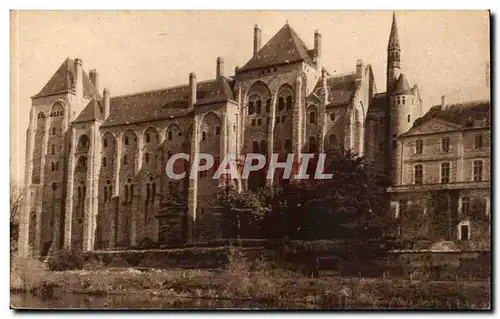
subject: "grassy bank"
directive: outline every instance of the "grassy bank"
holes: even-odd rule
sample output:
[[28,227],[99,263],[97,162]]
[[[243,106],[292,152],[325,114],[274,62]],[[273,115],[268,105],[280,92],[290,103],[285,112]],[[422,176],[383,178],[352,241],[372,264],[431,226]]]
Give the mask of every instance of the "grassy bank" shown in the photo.
[[336,277],[309,278],[297,273],[272,266],[261,261],[250,263],[239,253],[233,250],[229,256],[229,263],[224,269],[212,270],[188,269],[148,270],[105,268],[98,264],[86,265],[87,269],[71,271],[47,271],[39,261],[15,260],[11,273],[12,289],[43,295],[49,295],[57,292],[95,294],[139,294],[163,297],[179,298],[184,297],[206,298],[253,299],[269,300],[282,307],[371,308],[489,308],[490,288],[488,282],[410,282],[405,280],[355,279]]

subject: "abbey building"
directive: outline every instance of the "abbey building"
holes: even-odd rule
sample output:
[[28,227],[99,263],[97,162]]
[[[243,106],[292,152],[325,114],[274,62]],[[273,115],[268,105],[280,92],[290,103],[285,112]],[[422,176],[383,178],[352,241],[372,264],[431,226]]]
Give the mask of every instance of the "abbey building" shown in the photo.
[[[409,194],[428,191],[428,185],[441,184],[460,189],[456,204],[469,209],[472,197],[487,198],[489,193],[489,102],[434,108],[424,115],[419,89],[404,75],[396,20],[394,16],[387,49],[387,92],[377,91],[371,66],[358,59],[351,73],[334,75],[323,65],[322,36],[317,30],[314,34],[314,48],[309,49],[290,25],[286,24],[265,44],[261,43],[261,28],[255,26],[252,57],[232,75],[226,76],[222,57],[214,61],[214,79],[198,82],[194,72],[185,77],[189,84],[113,97],[108,89],[101,90],[96,70],[85,72],[82,60],[67,58],[39,92],[33,96],[27,139],[25,182],[26,195],[21,218],[20,252],[46,255],[51,250],[64,248],[84,251],[138,246],[145,241],[158,242],[201,240],[219,236],[215,226],[213,233],[201,233],[193,229],[183,233],[183,218],[172,218],[175,214],[164,207],[165,197],[175,188],[187,198],[188,219],[199,222],[214,214],[212,202],[219,182],[200,173],[194,180],[169,181],[165,174],[165,162],[174,153],[210,153],[219,161],[227,154],[260,153],[264,155],[275,153],[288,154],[319,152],[338,147],[350,149],[382,167],[391,176],[392,186],[389,190],[394,197],[392,204],[397,217]],[[255,175],[241,186],[253,190],[267,182]],[[459,237],[468,230],[465,226],[474,227],[469,220],[457,220]],[[477,151],[468,152],[469,141],[479,141],[478,134],[483,136]],[[437,140],[447,136],[447,142],[441,142],[446,153],[435,152]],[[441,163],[449,160],[449,167]]]

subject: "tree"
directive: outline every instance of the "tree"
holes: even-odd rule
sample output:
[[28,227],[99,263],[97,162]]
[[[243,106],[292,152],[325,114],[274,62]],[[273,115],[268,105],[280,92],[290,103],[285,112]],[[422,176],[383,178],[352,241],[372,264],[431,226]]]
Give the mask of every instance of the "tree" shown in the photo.
[[[191,236],[190,229],[191,231],[190,219],[188,215],[188,202],[185,193],[179,189],[179,184],[175,182],[168,183],[168,191],[162,203],[159,218],[164,221],[159,224],[166,226],[160,228],[160,240],[161,240],[173,243],[180,242],[186,242]],[[179,226],[181,231],[179,233]]]
[[265,215],[269,210],[261,201],[257,194],[250,192],[238,192],[236,188],[231,186],[221,187],[214,200],[214,207],[221,213],[222,227],[222,234],[223,238],[256,238],[263,237],[262,223]]
[[19,228],[20,217],[22,200],[23,198],[23,194],[21,189],[15,185],[11,185],[10,202],[10,231],[11,251],[11,255],[17,251],[18,244]]
[[[332,151],[326,155],[324,173],[332,174],[332,178],[319,180],[311,178],[292,185],[288,191],[288,206],[297,207],[296,211],[300,214],[299,230],[300,236],[305,239],[346,238],[377,238],[386,234],[390,219],[387,199],[383,183],[385,177],[377,174],[365,163],[363,158],[349,151]],[[317,163],[313,163],[310,171],[315,171]]]

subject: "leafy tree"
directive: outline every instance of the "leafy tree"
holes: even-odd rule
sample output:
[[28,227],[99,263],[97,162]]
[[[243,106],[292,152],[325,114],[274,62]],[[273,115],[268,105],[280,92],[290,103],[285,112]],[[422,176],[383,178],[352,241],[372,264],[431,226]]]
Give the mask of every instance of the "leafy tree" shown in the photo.
[[[168,191],[161,204],[160,217],[170,219],[169,225],[173,225],[175,229],[165,229],[160,231],[164,232],[164,240],[172,242],[186,242],[191,236],[191,230],[192,226],[190,223],[191,218],[188,215],[188,203],[186,194],[179,188],[179,184],[175,182],[170,182],[168,185]],[[180,225],[181,229],[181,233],[175,226]]]
[[[319,180],[311,178],[291,185],[288,191],[288,207],[295,207],[300,219],[298,230],[299,237],[306,239],[348,238],[375,238],[383,236],[389,226],[390,219],[387,199],[383,183],[384,176],[378,175],[365,163],[363,158],[349,151],[333,151],[327,154],[325,162],[324,173],[332,174],[332,178]],[[314,172],[317,164],[312,162],[310,172]]]
[[265,214],[269,211],[267,206],[263,205],[258,195],[251,192],[238,192],[236,188],[231,186],[227,186],[220,189],[215,198],[214,203],[215,208],[220,211],[222,223],[222,234],[223,238],[254,238],[263,237],[263,222]]

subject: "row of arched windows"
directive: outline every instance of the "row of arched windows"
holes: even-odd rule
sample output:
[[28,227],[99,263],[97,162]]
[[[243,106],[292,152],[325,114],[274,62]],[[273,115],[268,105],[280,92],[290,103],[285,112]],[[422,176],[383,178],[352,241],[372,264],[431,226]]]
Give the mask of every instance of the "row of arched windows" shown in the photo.
[[59,117],[64,115],[64,114],[63,110],[59,110],[61,111],[55,111],[50,113],[50,117]]
[[[255,100],[253,100],[249,101],[248,106],[248,115],[259,114],[261,114],[262,110],[262,101],[259,99]],[[269,97],[266,101],[265,110],[266,114],[270,112],[271,104],[271,100]]]

